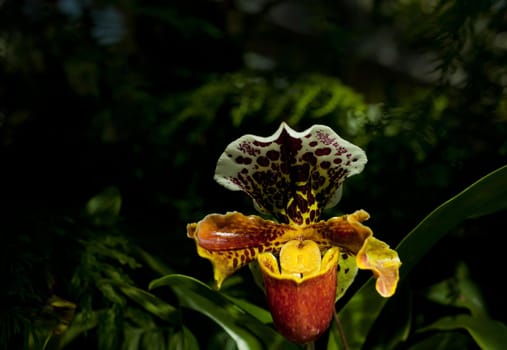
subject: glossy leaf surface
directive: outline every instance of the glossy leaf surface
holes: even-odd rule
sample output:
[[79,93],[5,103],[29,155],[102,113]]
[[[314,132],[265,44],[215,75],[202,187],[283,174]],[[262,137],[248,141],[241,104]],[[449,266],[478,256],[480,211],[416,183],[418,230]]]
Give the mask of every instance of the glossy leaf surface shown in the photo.
[[279,334],[272,328],[262,323],[254,317],[250,315],[222,295],[196,279],[187,276],[175,274],[166,276],[155,280],[150,283],[150,289],[166,286],[170,287],[178,298],[182,306],[192,309],[205,315],[210,318],[223,328],[235,341],[239,350],[274,349],[293,349],[293,345],[289,343]]

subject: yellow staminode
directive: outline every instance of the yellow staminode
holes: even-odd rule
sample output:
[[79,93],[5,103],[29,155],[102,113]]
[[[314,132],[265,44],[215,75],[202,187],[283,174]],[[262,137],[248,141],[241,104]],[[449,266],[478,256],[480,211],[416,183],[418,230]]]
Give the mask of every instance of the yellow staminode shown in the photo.
[[321,263],[321,253],[318,245],[314,241],[308,240],[291,240],[283,245],[280,251],[280,258],[279,256],[281,270],[282,274],[294,275],[296,277],[307,277],[315,274],[320,271]]

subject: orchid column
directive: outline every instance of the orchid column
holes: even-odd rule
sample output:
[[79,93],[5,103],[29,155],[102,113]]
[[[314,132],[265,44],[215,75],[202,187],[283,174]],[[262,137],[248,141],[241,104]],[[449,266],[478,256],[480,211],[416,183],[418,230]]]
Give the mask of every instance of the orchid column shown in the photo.
[[187,235],[195,240],[198,254],[212,262],[217,289],[225,279],[246,264],[257,261],[262,273],[268,303],[276,328],[289,340],[301,344],[315,340],[328,328],[333,316],[335,302],[352,282],[358,268],[371,270],[377,280],[376,289],[381,296],[388,297],[395,292],[401,263],[396,252],[385,243],[375,238],[370,228],[361,224],[370,217],[365,210],[319,222],[322,210],[336,205],[341,198],[342,185],[347,177],[360,173],[368,160],[363,150],[340,137],[328,126],[316,125],[302,132],[296,132],[283,122],[271,138],[246,135],[229,144],[217,163],[214,180],[229,189],[244,191],[252,198],[255,208],[262,213],[271,215],[276,221],[263,219],[259,216],[246,216],[238,212],[207,215],[203,220],[187,225]]

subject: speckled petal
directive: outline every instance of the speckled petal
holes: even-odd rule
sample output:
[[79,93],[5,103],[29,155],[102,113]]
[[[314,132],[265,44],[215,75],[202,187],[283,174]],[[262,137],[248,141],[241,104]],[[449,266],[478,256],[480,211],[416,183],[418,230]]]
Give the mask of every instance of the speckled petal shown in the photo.
[[256,258],[259,253],[279,250],[283,243],[297,236],[297,229],[284,224],[279,224],[269,220],[265,220],[257,216],[246,216],[237,212],[232,212],[224,215],[218,214],[210,214],[198,223],[187,224],[187,236],[195,240],[198,253],[201,257],[208,259],[212,262],[216,287],[219,288],[224,280],[233,273]]
[[316,125],[302,132],[296,132],[283,122],[277,131],[270,137],[261,137],[253,135],[245,135],[229,144],[219,159],[215,172],[215,180],[228,189],[244,191],[251,196],[257,209],[272,214],[282,223],[293,223],[297,225],[306,225],[318,220],[322,209],[336,205],[340,198],[342,184],[347,177],[360,173],[363,169],[367,159],[363,150],[338,136],[331,128],[323,125]]
[[[320,244],[320,246],[336,246],[340,247],[342,251],[352,255],[356,255],[356,260],[357,268],[371,270],[377,279],[376,286],[378,293],[384,297],[390,297],[395,292],[399,278],[399,269],[401,265],[397,252],[389,248],[387,244],[375,238],[371,229],[361,223],[369,218],[369,214],[363,210],[359,210],[351,214],[332,218],[326,221],[321,221],[303,228],[305,239],[312,239]],[[352,264],[349,268],[354,268]]]
[[357,210],[354,213],[332,218],[326,221],[320,221],[309,226],[305,227],[305,231],[313,232],[313,234],[305,234],[305,238],[309,239],[313,239],[317,241],[324,241],[331,245],[338,246],[345,249],[347,251],[351,252],[355,255],[363,246],[366,239],[374,234],[369,227],[361,223],[369,219],[369,214],[364,210]]

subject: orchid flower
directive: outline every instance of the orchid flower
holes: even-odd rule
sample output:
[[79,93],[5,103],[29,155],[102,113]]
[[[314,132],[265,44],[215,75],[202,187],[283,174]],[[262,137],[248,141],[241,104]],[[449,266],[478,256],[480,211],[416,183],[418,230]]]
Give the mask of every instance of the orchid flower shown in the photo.
[[296,132],[283,122],[271,137],[244,135],[228,145],[218,161],[215,172],[215,181],[231,190],[245,192],[252,198],[255,208],[262,213],[271,215],[272,221],[256,215],[247,216],[238,212],[206,215],[200,222],[187,224],[187,236],[195,240],[198,254],[212,262],[216,287],[220,287],[226,278],[249,263],[257,263],[261,273],[268,304],[275,326],[288,340],[300,344],[312,342],[327,330],[334,314],[334,304],[352,282],[358,269],[371,270],[376,280],[376,290],[383,298],[392,296],[398,284],[400,262],[398,254],[385,243],[375,238],[370,228],[362,224],[370,216],[365,210],[359,210],[351,214],[331,218],[326,221],[319,219],[323,209],[335,206],[341,198],[342,186],[346,178],[361,172],[368,160],[362,149],[343,139],[327,126],[316,125],[302,132]]

